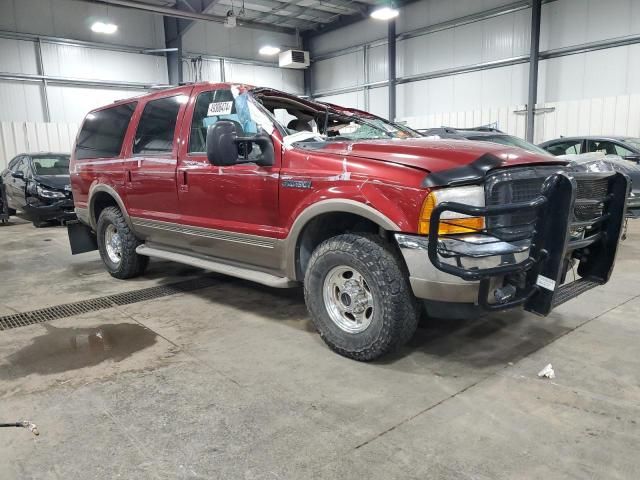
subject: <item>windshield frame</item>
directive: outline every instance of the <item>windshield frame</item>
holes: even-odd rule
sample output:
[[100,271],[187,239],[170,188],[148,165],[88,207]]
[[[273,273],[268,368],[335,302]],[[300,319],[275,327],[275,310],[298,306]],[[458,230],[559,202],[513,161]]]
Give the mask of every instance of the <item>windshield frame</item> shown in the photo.
[[622,143],[632,148],[636,151],[637,154],[640,154],[640,138],[633,137],[630,137],[622,139]]

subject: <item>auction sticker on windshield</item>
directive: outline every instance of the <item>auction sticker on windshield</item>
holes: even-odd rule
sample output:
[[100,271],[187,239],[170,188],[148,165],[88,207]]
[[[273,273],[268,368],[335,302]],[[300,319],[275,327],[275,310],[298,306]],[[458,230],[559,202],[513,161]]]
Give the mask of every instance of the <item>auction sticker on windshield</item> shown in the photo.
[[207,116],[224,115],[231,114],[233,103],[231,100],[226,102],[220,102],[210,103],[208,107]]

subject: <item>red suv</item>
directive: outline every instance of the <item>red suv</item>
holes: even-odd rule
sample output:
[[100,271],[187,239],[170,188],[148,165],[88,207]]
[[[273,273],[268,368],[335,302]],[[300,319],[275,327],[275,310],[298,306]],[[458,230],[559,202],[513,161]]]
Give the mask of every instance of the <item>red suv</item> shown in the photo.
[[240,277],[272,287],[290,287],[303,284],[309,313],[325,342],[338,353],[359,360],[372,360],[403,344],[414,333],[421,311],[440,317],[521,307],[544,316],[555,306],[609,279],[622,229],[628,181],[623,174],[572,172],[563,161],[512,147],[485,142],[430,140],[411,130],[368,113],[301,98],[274,90],[243,85],[202,83],[183,86],[116,103],[88,113],[78,135],[70,166],[74,202],[80,223],[68,226],[73,253],[98,248],[108,271],[116,278],[129,278],[143,273],[149,257],[158,257]]

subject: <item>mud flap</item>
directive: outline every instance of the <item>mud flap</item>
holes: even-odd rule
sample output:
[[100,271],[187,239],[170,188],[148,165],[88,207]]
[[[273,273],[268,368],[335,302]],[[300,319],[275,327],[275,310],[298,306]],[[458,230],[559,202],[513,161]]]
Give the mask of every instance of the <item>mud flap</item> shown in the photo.
[[67,229],[72,255],[84,253],[98,249],[96,236],[88,226],[78,221],[67,223]]

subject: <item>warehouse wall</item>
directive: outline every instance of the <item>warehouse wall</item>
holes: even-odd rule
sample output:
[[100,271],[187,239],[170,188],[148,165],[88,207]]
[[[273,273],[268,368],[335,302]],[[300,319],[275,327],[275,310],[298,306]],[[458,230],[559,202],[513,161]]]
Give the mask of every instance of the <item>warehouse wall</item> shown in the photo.
[[[186,56],[194,56],[203,55],[202,80],[240,82],[280,89],[292,93],[300,94],[304,92],[303,71],[288,69],[280,69],[277,65],[277,57],[266,57],[259,55],[258,50],[265,45],[278,45],[284,50],[288,47],[298,48],[298,41],[295,35],[238,27],[231,29],[219,24],[204,22],[195,22],[183,36],[183,50]],[[195,71],[186,63],[184,67],[185,80],[190,81],[195,80]],[[221,73],[220,58],[224,58],[224,77]]]
[[[479,118],[484,123],[498,123],[500,127],[524,137],[524,118],[522,111],[527,100],[530,11],[523,3],[500,0],[425,0],[405,7],[398,18],[397,73],[400,83],[397,87],[397,118],[419,127],[447,125],[472,126]],[[571,114],[577,102],[581,105],[606,103],[615,109],[602,126],[605,132],[640,135],[639,127],[632,117],[623,123],[619,119],[636,113],[623,99],[629,99],[640,92],[640,64],[635,60],[640,52],[640,43],[548,59],[540,61],[539,86],[539,106],[550,105],[563,117],[561,132],[576,132],[584,121]],[[366,20],[355,25],[314,38],[311,44],[313,58],[320,58],[313,65],[313,90],[316,97],[336,103],[367,109],[383,116],[387,115],[388,88],[374,83],[385,82],[387,73],[386,23]],[[620,37],[640,34],[640,2],[633,0],[555,0],[542,5],[541,52],[555,52],[559,49]],[[554,120],[546,120],[553,112],[537,115],[536,141],[547,139],[558,129],[548,127]],[[456,19],[492,9],[513,10],[481,21],[460,22]],[[452,68],[479,70],[457,74],[446,74]],[[335,56],[331,52],[351,48],[347,53]],[[599,120],[586,122],[596,129]],[[597,108],[589,111],[597,115]]]

